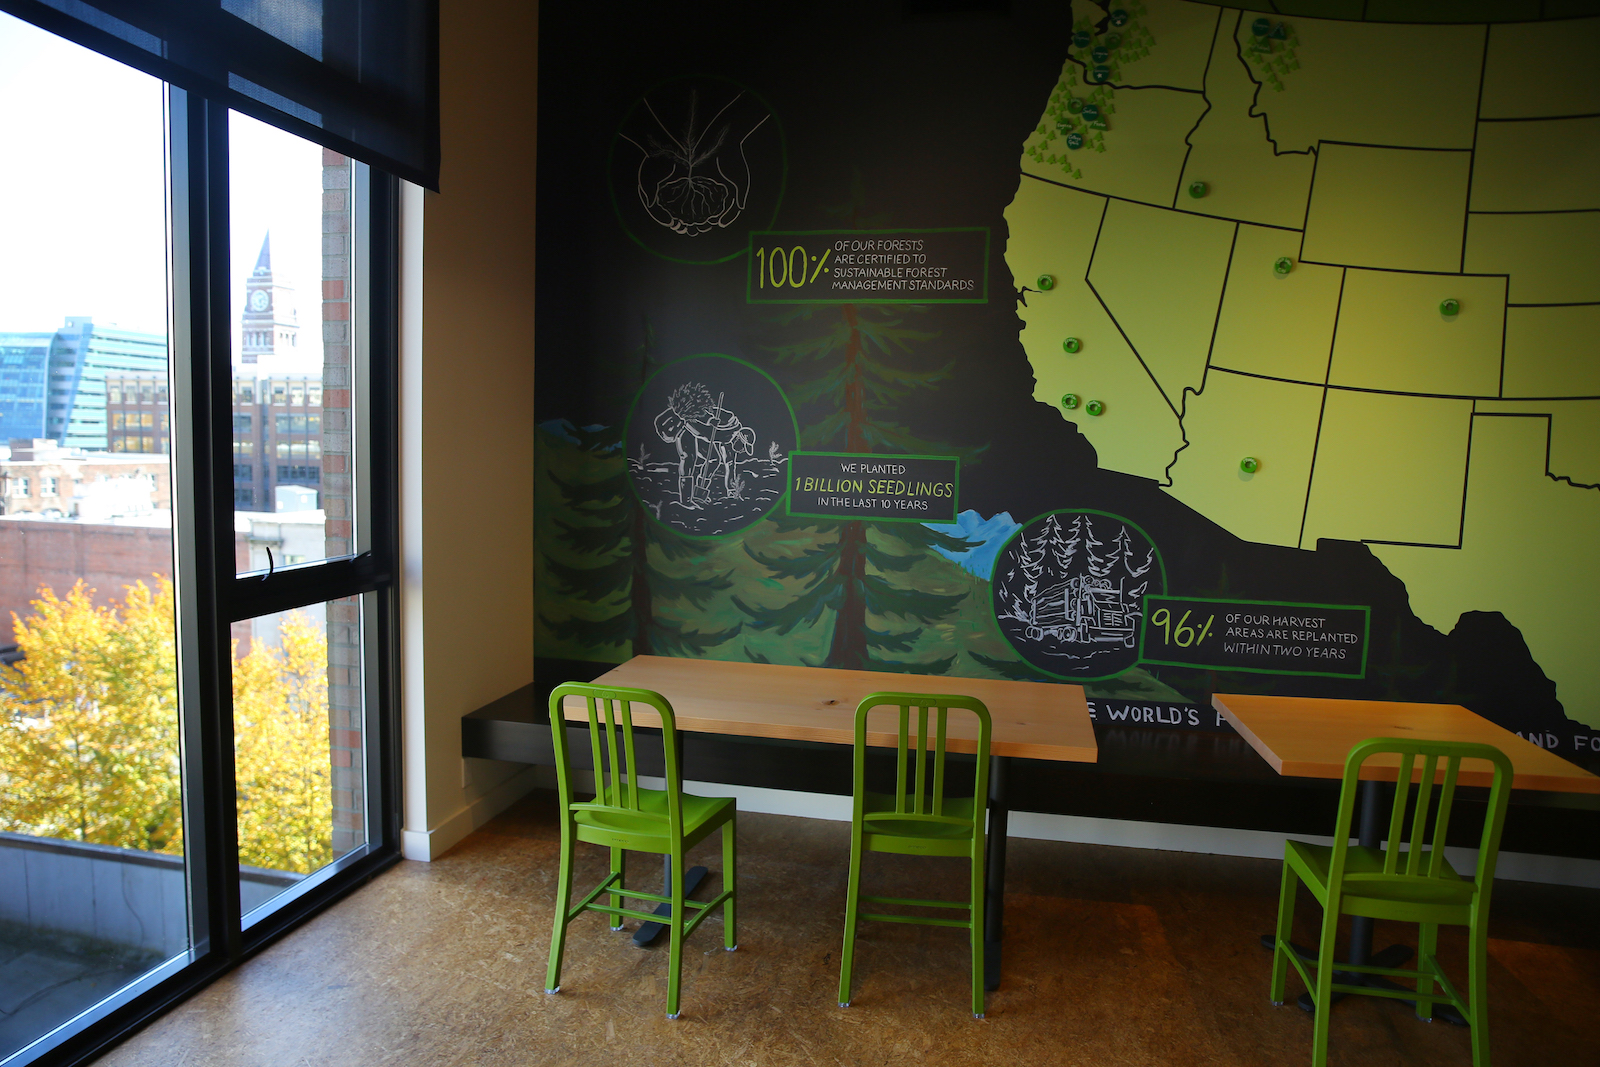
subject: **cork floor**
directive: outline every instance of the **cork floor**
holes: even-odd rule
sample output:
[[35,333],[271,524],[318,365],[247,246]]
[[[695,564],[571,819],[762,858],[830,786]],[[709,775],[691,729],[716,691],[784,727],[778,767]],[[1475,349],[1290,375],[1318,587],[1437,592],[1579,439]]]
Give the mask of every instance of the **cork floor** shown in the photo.
[[[848,828],[844,824],[741,813],[739,949],[724,953],[720,920],[709,919],[685,949],[682,1019],[664,1018],[666,951],[636,948],[595,914],[574,924],[559,995],[543,994],[558,833],[551,793],[532,794],[433,864],[403,863],[104,1055],[103,1067],[359,1065],[788,1065],[793,1064],[1244,1065],[1306,1062],[1310,1054],[1311,1018],[1292,1006],[1273,1009],[1266,1000],[1269,956],[1256,941],[1272,925],[1280,867],[1277,862],[1012,839],[1010,847],[1005,978],[980,1022],[967,1013],[964,933],[948,929],[867,923],[859,940],[854,1005],[835,1006]],[[1600,1036],[1600,891],[1501,882],[1494,905],[1490,969],[1493,1062],[1500,1067],[1594,1063]],[[1404,1005],[1358,997],[1334,1008],[1330,1062],[1341,1066],[1470,1064],[1467,1030],[1417,1021]],[[957,893],[960,862],[878,856],[867,891],[891,895]],[[605,852],[580,845],[580,884],[601,876]],[[1440,950],[1460,973],[1462,939],[1445,930]],[[1311,941],[1315,903],[1302,896],[1299,935]],[[695,855],[714,870],[721,864],[715,835]],[[1407,937],[1406,927],[1379,925],[1379,945]],[[640,857],[640,875],[657,874],[656,860]]]

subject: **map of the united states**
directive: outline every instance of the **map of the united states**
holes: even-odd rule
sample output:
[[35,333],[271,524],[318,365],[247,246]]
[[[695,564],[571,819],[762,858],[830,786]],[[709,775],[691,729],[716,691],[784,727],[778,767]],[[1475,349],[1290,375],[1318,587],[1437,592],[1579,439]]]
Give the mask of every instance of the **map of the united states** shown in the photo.
[[1018,308],[1039,399],[1081,428],[1105,468],[1158,480],[1172,495],[1245,540],[1314,550],[1320,538],[1363,541],[1406,586],[1418,617],[1446,632],[1466,610],[1500,611],[1520,630],[1572,718],[1600,727],[1600,557],[1600,63],[1600,19],[1484,25],[1405,25],[1285,16],[1167,0],[1091,5],[1078,0],[1068,61],[1022,152],[1019,190],[1008,210],[1008,262],[1026,301]]

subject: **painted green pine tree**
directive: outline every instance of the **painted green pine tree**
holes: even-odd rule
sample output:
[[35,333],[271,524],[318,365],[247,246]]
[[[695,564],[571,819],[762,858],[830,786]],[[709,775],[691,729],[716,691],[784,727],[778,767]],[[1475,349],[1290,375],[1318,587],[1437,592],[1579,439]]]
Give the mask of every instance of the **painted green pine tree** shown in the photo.
[[559,594],[610,610],[600,618],[573,616],[555,621],[541,614],[541,620],[556,637],[593,647],[629,642],[635,655],[695,656],[738,635],[740,627],[711,632],[694,630],[658,617],[654,609],[656,600],[680,600],[697,609],[705,607],[717,594],[733,586],[727,575],[672,574],[657,564],[699,560],[701,552],[693,543],[650,521],[632,492],[626,469],[594,482],[568,482],[553,474],[549,476],[574,517],[556,520],[557,541],[583,557],[588,565],[568,564],[546,553],[545,568]]
[[[556,620],[540,615],[541,622],[559,639],[591,648],[629,644],[634,655],[696,656],[738,635],[740,626],[714,631],[694,630],[656,615],[656,600],[679,601],[698,611],[733,584],[727,574],[703,574],[703,553],[694,543],[651,521],[631,489],[626,462],[620,462],[612,472],[592,481],[566,480],[551,471],[546,475],[566,508],[568,517],[554,519],[555,539],[583,562],[566,562],[545,551],[544,569],[556,592],[598,609]],[[614,453],[622,444],[617,428],[569,428],[580,449],[595,455]],[[654,332],[646,319],[642,344],[635,351],[641,384],[649,375],[654,347]]]
[[[891,576],[909,570],[933,547],[957,551],[973,547],[967,540],[937,532],[920,523],[859,520],[826,521],[777,519],[781,533],[810,529],[817,535],[797,555],[764,555],[745,549],[777,579],[801,579],[804,591],[787,604],[765,609],[733,598],[758,628],[785,634],[800,625],[815,625],[827,609],[836,613],[826,666],[849,669],[891,666],[899,672],[943,674],[955,663],[956,654],[919,664],[886,657],[909,653],[923,628],[951,615],[967,594],[937,594],[897,585]],[[926,440],[894,420],[894,410],[917,389],[932,389],[949,376],[952,364],[915,370],[915,346],[937,335],[905,325],[905,311],[895,306],[846,304],[824,308],[802,307],[779,320],[786,327],[820,323],[824,330],[811,338],[772,348],[777,362],[813,376],[787,391],[795,405],[828,413],[802,430],[802,444],[810,449],[838,448],[850,454],[975,454]],[[857,175],[848,206],[829,212],[841,216],[851,230],[883,224],[862,217],[864,191]],[[872,629],[867,616],[893,616],[914,624],[907,630]]]

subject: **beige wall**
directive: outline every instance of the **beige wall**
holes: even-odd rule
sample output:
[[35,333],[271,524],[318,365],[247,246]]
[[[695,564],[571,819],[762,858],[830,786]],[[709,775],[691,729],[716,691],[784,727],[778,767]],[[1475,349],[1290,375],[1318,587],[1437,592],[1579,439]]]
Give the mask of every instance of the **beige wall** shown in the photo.
[[402,213],[402,439],[404,596],[405,852],[422,860],[437,856],[528,788],[532,772],[515,765],[461,760],[460,716],[532,681],[533,629],[533,318],[537,63],[537,4],[508,0],[444,0],[441,7],[441,193],[408,189]]

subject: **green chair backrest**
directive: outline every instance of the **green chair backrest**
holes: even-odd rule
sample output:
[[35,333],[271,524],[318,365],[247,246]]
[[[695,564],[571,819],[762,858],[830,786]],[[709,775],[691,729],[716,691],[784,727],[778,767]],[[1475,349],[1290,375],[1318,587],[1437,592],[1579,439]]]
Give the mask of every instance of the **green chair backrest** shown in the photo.
[[894,812],[865,816],[869,820],[920,821],[963,824],[970,820],[945,815],[946,734],[950,709],[964,709],[977,718],[979,735],[977,743],[974,816],[981,831],[987,790],[991,722],[988,710],[980,700],[968,696],[891,692],[871,693],[860,702],[856,713],[853,792],[858,817],[865,793],[865,762],[869,715],[879,707],[892,706],[898,709],[895,803]]
[[[682,836],[681,778],[677,753],[675,718],[669,702],[661,694],[648,690],[565,682],[552,691],[549,705],[558,780],[558,796],[564,809],[574,805],[574,798],[563,702],[568,695],[585,699],[596,794],[594,801],[580,806],[588,810],[608,810],[646,821],[662,821],[664,833]],[[659,716],[668,795],[667,816],[642,810],[632,705],[647,705]]]
[[[1444,864],[1444,851],[1461,763],[1466,758],[1492,763],[1494,770],[1474,880],[1484,893],[1492,882],[1512,774],[1511,761],[1497,748],[1486,744],[1377,737],[1354,746],[1346,757],[1329,874],[1330,882],[1402,885],[1428,879],[1454,876]],[[1385,862],[1381,873],[1346,876],[1344,871],[1350,838],[1350,831],[1361,767],[1372,756],[1390,752],[1401,756],[1388,828]],[[1419,776],[1416,765],[1418,756],[1423,760]]]

